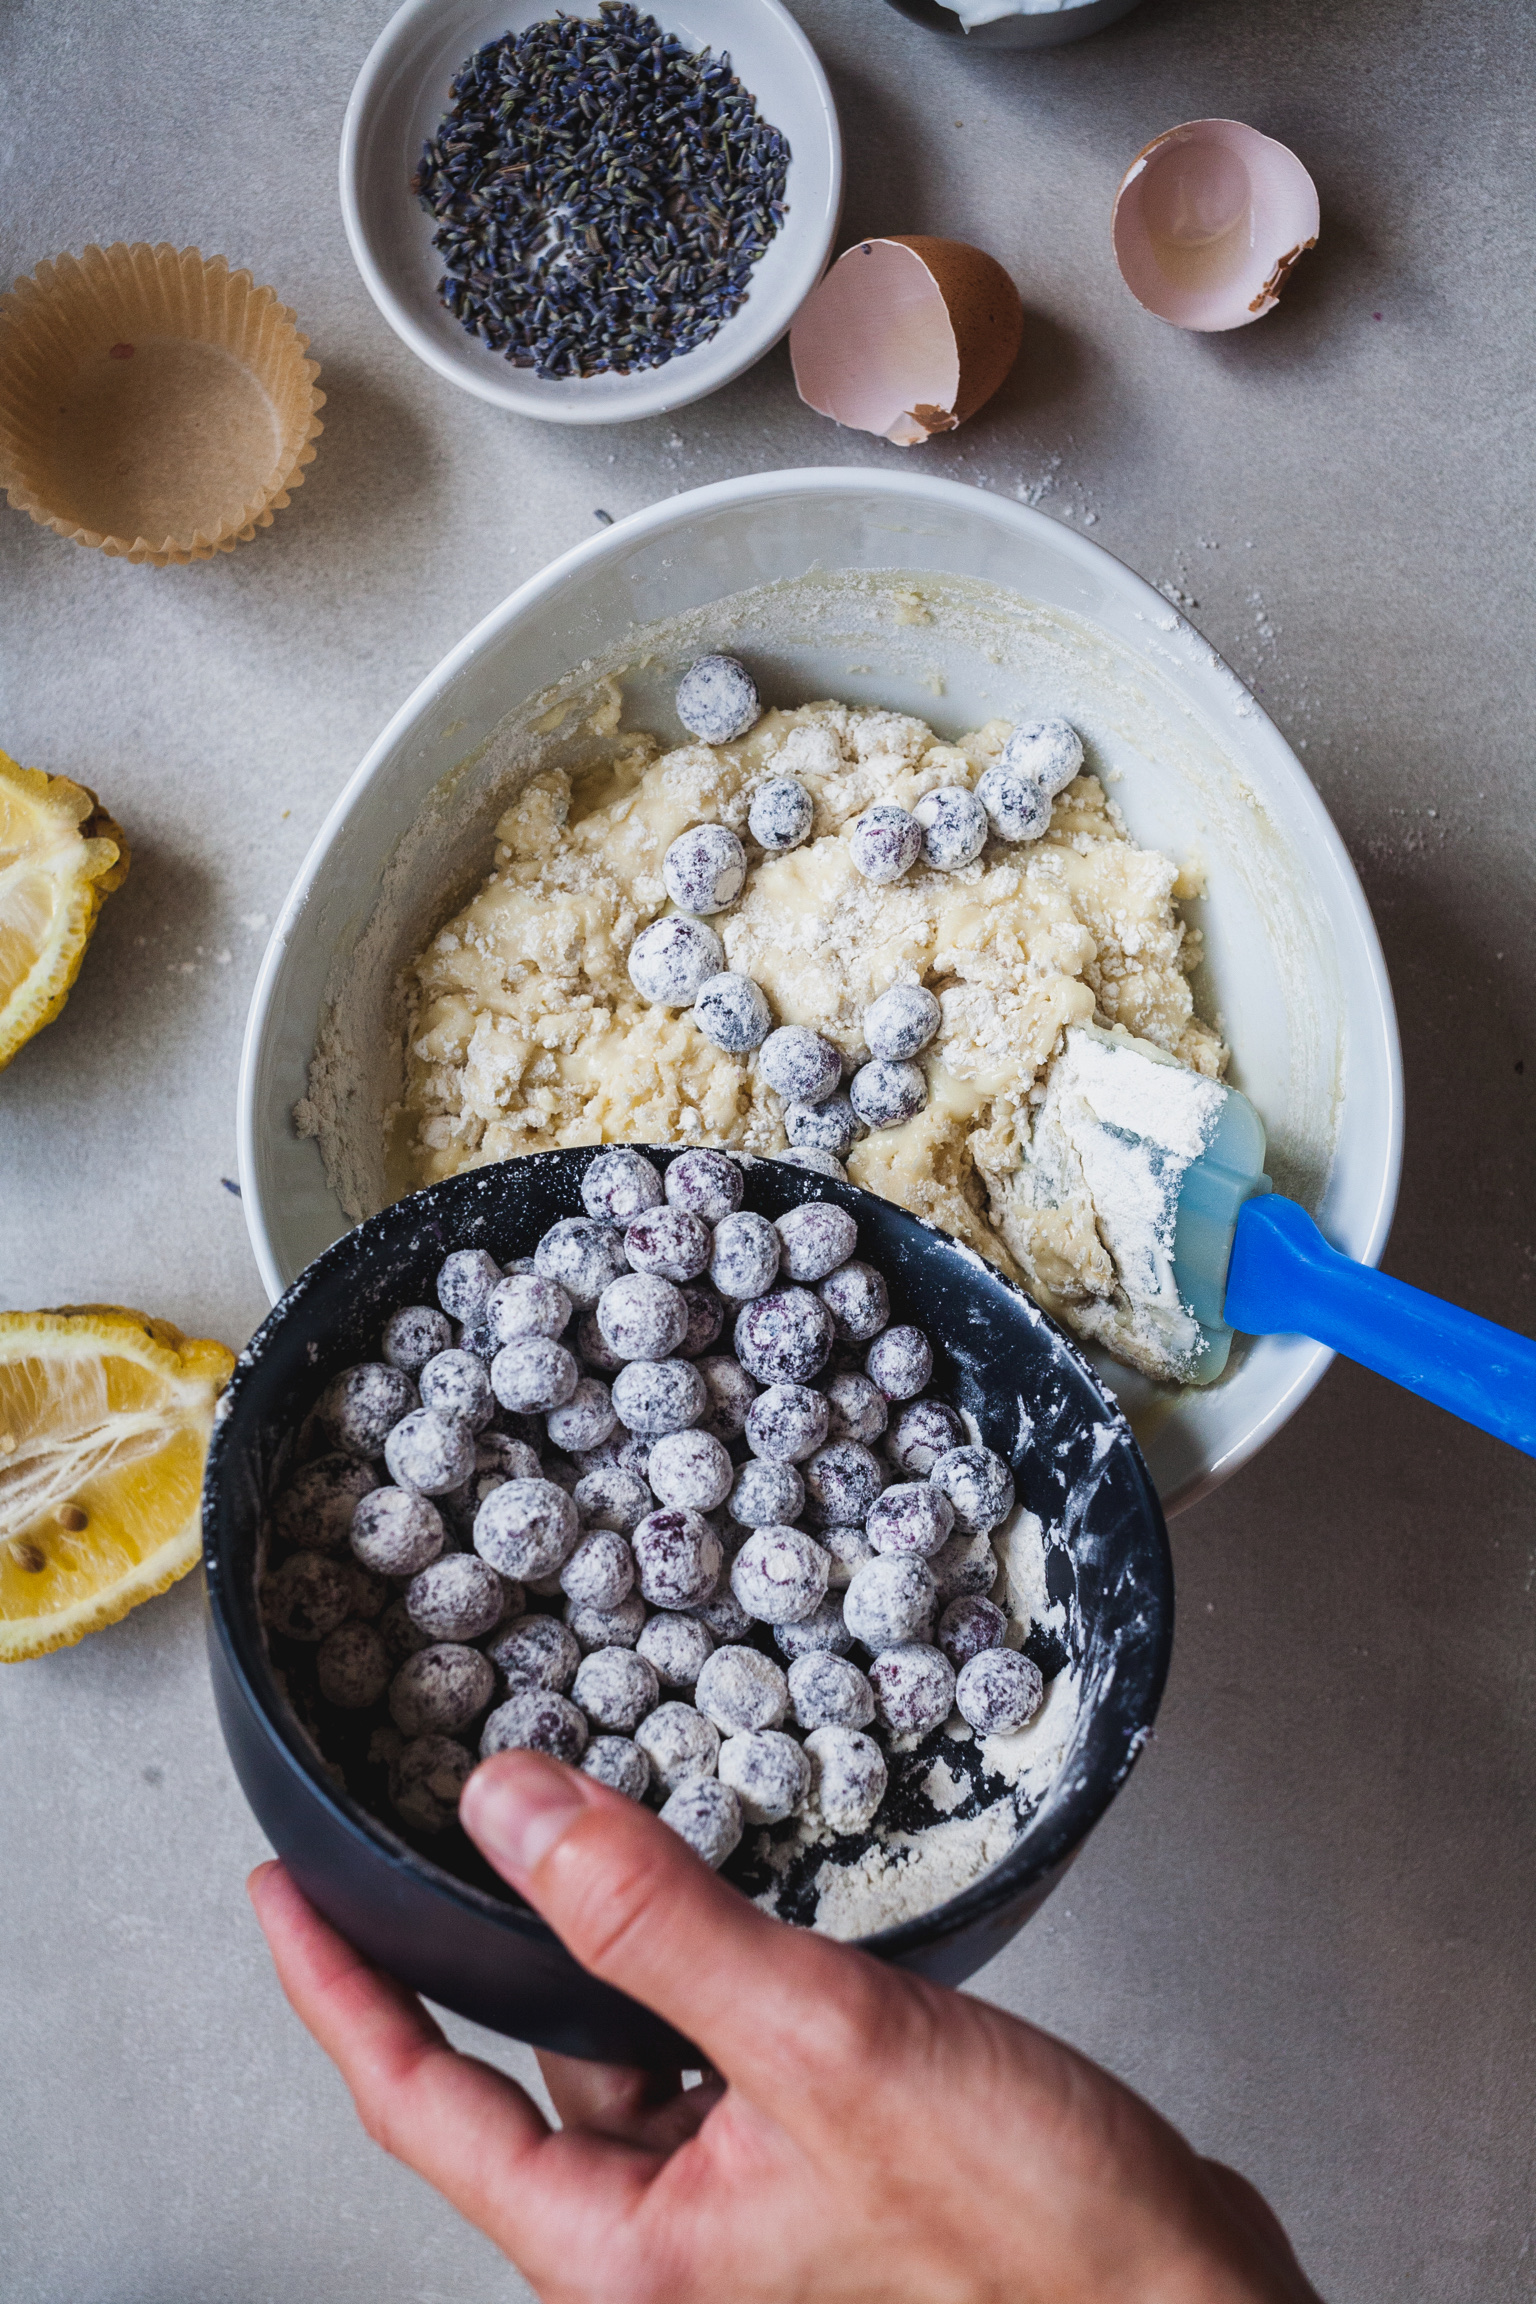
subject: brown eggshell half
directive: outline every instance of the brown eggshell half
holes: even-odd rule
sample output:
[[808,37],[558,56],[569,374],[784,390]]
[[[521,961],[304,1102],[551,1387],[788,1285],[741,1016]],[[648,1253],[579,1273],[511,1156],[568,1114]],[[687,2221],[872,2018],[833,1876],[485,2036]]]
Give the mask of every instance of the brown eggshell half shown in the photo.
[[837,260],[801,308],[791,329],[790,350],[797,388],[806,404],[846,426],[874,433],[898,445],[914,445],[964,422],[997,390],[1017,358],[1023,330],[1023,306],[1011,278],[989,254],[962,242],[924,235],[895,235],[860,242]]

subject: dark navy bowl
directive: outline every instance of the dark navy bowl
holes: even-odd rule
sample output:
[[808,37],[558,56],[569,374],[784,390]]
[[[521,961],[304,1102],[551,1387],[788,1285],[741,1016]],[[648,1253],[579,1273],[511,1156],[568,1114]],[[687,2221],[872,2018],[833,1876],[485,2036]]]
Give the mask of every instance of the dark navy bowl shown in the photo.
[[956,13],[936,0],[889,0],[889,4],[909,19],[947,37],[967,40],[972,47],[1016,50],[1050,48],[1075,42],[1111,25],[1130,13],[1140,0],[1084,0],[1049,12],[1004,16],[966,30]]
[[[224,1396],[209,1453],[203,1499],[212,1679],[222,1728],[242,1788],[275,1850],[307,1896],[366,1957],[430,1999],[492,2029],[562,2053],[645,2066],[697,2063],[697,2052],[653,2014],[583,1971],[548,1927],[488,1872],[460,1878],[409,1844],[338,1785],[280,1689],[255,1598],[265,1512],[302,1420],[333,1373],[375,1353],[382,1320],[400,1303],[434,1300],[434,1274],[451,1247],[484,1246],[501,1262],[528,1253],[553,1221],[582,1212],[579,1181],[596,1148],[544,1153],[472,1171],[412,1195],[340,1238],[308,1267],[253,1337]],[[1129,1427],[1075,1347],[1023,1292],[955,1242],[874,1195],[767,1159],[746,1163],[746,1206],[772,1217],[807,1199],[833,1199],[857,1217],[861,1252],[887,1275],[895,1318],[918,1322],[935,1345],[934,1392],[974,1416],[985,1442],[1013,1463],[1020,1503],[1040,1515],[1048,1532],[1047,1579],[1052,1600],[1064,1604],[1081,1688],[1077,1726],[1058,1776],[1008,1855],[962,1894],[922,1916],[862,1940],[866,1950],[935,1980],[957,1985],[998,1953],[1048,1895],[1128,1774],[1152,1727],[1168,1666],[1173,1616],[1172,1568],[1159,1501]]]

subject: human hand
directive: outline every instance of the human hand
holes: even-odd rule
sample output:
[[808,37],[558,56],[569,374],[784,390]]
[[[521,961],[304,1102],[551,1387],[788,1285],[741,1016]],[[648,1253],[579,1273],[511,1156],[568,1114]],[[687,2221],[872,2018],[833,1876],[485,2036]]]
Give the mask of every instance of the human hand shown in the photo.
[[455,2052],[410,1992],[370,1969],[309,1906],[277,1863],[252,1874],[251,1893],[289,2002],[344,2076],[368,2133],[429,2181],[506,2252],[549,2304],[1177,2304],[1318,2304],[1270,2210],[1242,2178],[1198,2156],[1147,2104],[1067,2046],[994,2008],[767,1917],[711,1872],[658,1819],[587,1777],[530,1752],[506,1752],[482,1764],[465,1786],[460,1818],[492,1865],[541,1913],[587,1970],[651,2007],[697,2043],[716,2069],[700,2085],[552,2056],[539,2059],[562,2126],[553,2132],[525,2091],[483,2063]]

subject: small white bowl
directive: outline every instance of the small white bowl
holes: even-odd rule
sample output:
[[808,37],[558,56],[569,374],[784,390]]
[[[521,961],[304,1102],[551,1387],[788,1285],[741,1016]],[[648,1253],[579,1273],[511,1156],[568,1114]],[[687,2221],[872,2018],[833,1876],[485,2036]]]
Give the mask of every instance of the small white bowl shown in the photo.
[[[1244,685],[1164,599],[1095,543],[1041,514],[954,481],[894,471],[837,468],[749,475],[672,498],[589,538],[521,588],[471,632],[400,709],[337,800],[295,883],[264,960],[249,1018],[239,1093],[240,1169],[246,1219],[262,1275],[274,1299],[349,1223],[314,1141],[296,1134],[292,1113],[314,1084],[337,1121],[355,1214],[384,1206],[387,1110],[399,1090],[399,972],[487,872],[497,819],[528,769],[531,748],[604,673],[622,678],[631,724],[681,736],[670,707],[677,671],[712,645],[744,655],[769,699],[840,698],[915,712],[951,735],[995,716],[1058,708],[1083,729],[1137,840],[1205,868],[1209,892],[1189,908],[1208,955],[1196,995],[1234,1049],[1233,1080],[1253,1098],[1269,1127],[1271,1172],[1349,1256],[1374,1263],[1390,1228],[1401,1159],[1401,1066],[1392,997],[1375,928],[1345,848],[1299,762]],[[1229,1374],[1206,1391],[1160,1392],[1107,1361],[1101,1369],[1128,1408],[1167,1510],[1210,1491],[1280,1427],[1315,1385],[1332,1355],[1306,1338],[1269,1338],[1238,1346]]]
[[345,230],[363,281],[385,318],[410,348],[448,380],[492,404],[549,421],[584,425],[633,420],[673,410],[714,392],[760,359],[782,335],[825,267],[835,238],[842,197],[842,141],[831,91],[811,45],[779,0],[669,0],[662,13],[666,29],[696,47],[728,52],[737,76],[790,145],[786,217],[753,272],[744,305],[708,342],[653,369],[581,379],[544,379],[512,366],[465,330],[438,298],[443,261],[431,244],[436,225],[409,187],[426,139],[435,133],[449,105],[451,81],[481,45],[554,15],[554,0],[407,0],[378,39],[359,76],[346,111],[340,157],[340,192]]

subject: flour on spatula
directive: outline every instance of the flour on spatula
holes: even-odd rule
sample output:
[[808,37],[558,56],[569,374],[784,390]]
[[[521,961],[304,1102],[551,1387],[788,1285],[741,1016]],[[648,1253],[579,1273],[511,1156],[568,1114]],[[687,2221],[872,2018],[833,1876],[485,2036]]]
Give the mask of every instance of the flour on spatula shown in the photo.
[[1081,1025],[1070,1029],[1048,1075],[1021,1172],[1012,1184],[1013,1238],[1024,1237],[1026,1266],[1075,1331],[1151,1377],[1176,1380],[1189,1374],[1202,1346],[1201,1331],[1174,1278],[1174,1248],[1179,1196],[1186,1172],[1211,1141],[1226,1095],[1220,1084],[1179,1064],[1150,1043],[1127,1034]]

